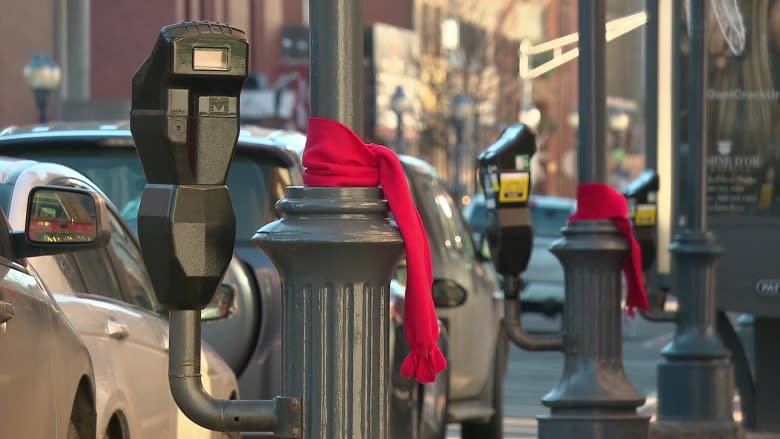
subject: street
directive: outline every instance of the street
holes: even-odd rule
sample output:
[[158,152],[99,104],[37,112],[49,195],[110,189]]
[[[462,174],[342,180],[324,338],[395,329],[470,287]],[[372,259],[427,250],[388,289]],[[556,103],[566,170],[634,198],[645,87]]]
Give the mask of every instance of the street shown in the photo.
[[[554,352],[526,352],[511,344],[510,351],[510,359],[504,389],[504,438],[511,439],[537,437],[537,415],[549,413],[549,409],[542,405],[541,398],[556,385],[561,377],[563,362],[562,354]],[[651,414],[654,409],[657,365],[662,359],[660,351],[673,335],[674,324],[648,322],[638,316],[635,320],[624,326],[624,367],[630,381],[639,392],[649,396],[646,405],[640,408],[641,413]],[[541,316],[532,315],[524,317],[524,325],[530,331],[555,331],[560,325],[560,318],[548,319]],[[448,430],[447,439],[460,438],[458,424],[451,424]]]

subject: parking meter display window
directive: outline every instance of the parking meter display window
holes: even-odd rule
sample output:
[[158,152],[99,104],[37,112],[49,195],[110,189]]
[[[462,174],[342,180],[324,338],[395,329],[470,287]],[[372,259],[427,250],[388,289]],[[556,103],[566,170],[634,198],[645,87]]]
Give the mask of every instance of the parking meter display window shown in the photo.
[[195,47],[193,50],[193,70],[200,71],[207,71],[211,70],[220,71],[230,71],[229,62],[229,48],[219,48]]

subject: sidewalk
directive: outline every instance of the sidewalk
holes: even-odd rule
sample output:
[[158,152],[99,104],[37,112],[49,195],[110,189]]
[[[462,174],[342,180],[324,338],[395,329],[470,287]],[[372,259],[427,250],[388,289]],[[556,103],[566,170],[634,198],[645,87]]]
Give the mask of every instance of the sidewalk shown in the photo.
[[[537,415],[548,414],[550,410],[541,404],[542,397],[557,385],[561,377],[563,362],[563,354],[555,352],[526,352],[512,346],[510,350],[510,360],[504,387],[504,439],[524,439],[537,438]],[[623,347],[624,367],[629,380],[638,391],[647,396],[646,403],[637,411],[641,414],[653,417],[656,409],[656,376],[657,366],[663,359],[659,352],[671,339],[675,326],[670,323],[651,323],[640,319],[624,327],[624,342]],[[530,331],[555,331],[559,326],[561,321],[536,317],[524,318],[524,324]],[[745,439],[780,439],[780,434],[748,433]],[[456,439],[460,437],[460,430],[458,424],[451,424],[448,429],[447,439]],[[735,420],[742,420],[737,398],[735,400]]]

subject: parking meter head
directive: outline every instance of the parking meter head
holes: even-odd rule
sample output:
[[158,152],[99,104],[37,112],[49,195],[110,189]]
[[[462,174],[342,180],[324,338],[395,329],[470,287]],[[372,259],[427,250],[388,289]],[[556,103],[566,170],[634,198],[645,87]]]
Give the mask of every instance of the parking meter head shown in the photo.
[[498,272],[505,275],[516,275],[526,270],[533,245],[533,232],[528,203],[531,186],[531,159],[536,150],[536,136],[529,127],[523,124],[514,124],[504,129],[498,140],[477,156],[481,184],[484,191],[487,211],[486,236],[490,248],[493,261]]
[[133,77],[132,88],[131,131],[136,144],[136,149],[148,182],[155,184],[224,184],[239,131],[239,96],[247,75],[248,59],[248,43],[244,32],[220,23],[201,21],[180,23],[163,27],[152,52]]
[[655,231],[657,220],[657,195],[659,188],[659,177],[655,169],[646,169],[624,189],[623,194],[627,198],[629,213],[629,218],[633,224],[635,236],[640,245],[642,256],[642,268],[645,272],[652,266],[656,256],[656,235]]

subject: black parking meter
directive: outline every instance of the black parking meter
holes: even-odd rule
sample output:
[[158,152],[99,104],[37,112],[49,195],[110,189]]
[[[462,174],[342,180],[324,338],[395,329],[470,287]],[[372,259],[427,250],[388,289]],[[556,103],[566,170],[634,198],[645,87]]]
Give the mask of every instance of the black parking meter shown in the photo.
[[195,310],[204,308],[210,301],[232,256],[235,234],[235,216],[225,182],[239,131],[239,96],[247,74],[248,44],[244,32],[224,24],[209,22],[186,22],[163,27],[152,53],[133,77],[131,129],[148,184],[145,189],[139,210],[138,225],[143,256],[160,303],[172,309]]
[[520,293],[525,285],[520,275],[527,269],[533,246],[533,228],[528,204],[531,187],[531,159],[536,150],[536,135],[527,125],[513,124],[504,129],[498,140],[477,156],[479,179],[484,191],[486,212],[485,234],[496,270],[502,277],[502,287],[505,298],[504,304],[505,314],[503,326],[509,340],[524,349],[534,351],[560,350],[562,346],[561,334],[546,335],[530,334],[524,330],[520,317],[521,311]]
[[498,140],[491,145],[478,156],[480,182],[484,190],[487,213],[485,232],[494,264],[499,274],[516,276],[524,271],[528,264],[533,244],[533,234],[528,202],[531,186],[531,176],[530,161],[536,150],[536,136],[525,124],[514,124],[504,129]]
[[632,222],[636,239],[640,245],[642,256],[642,268],[645,272],[651,267],[655,260],[656,254],[657,195],[659,188],[659,177],[655,169],[646,169],[624,189],[623,194],[627,200],[629,208],[629,217]]

